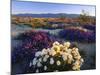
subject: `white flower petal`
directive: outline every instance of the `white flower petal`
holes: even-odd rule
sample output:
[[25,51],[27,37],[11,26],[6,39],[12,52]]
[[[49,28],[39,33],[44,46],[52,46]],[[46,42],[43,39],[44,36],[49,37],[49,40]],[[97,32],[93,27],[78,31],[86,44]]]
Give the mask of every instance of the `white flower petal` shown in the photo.
[[36,73],[39,73],[39,70],[37,68]]
[[47,60],[46,56],[45,58],[44,56],[43,61],[46,62]]
[[39,58],[39,62],[42,62],[42,58]]
[[48,53],[48,50],[47,49],[43,49],[41,55],[44,55]]
[[37,57],[41,56],[41,51],[39,51],[35,53],[36,58]]
[[42,65],[39,61],[37,64],[37,67],[41,67]]
[[51,65],[54,64],[54,59],[52,58],[50,58],[50,63]]
[[44,70],[47,70],[47,66],[44,66]]
[[62,55],[63,60],[66,61],[67,60],[67,56],[66,55]]
[[70,47],[71,43],[69,42],[65,42],[64,45],[66,47]]
[[60,45],[58,41],[55,41],[53,44],[53,46],[58,45]]
[[37,58],[34,58],[33,61],[32,65],[36,65],[37,61]]
[[31,67],[32,65],[31,61],[29,66]]

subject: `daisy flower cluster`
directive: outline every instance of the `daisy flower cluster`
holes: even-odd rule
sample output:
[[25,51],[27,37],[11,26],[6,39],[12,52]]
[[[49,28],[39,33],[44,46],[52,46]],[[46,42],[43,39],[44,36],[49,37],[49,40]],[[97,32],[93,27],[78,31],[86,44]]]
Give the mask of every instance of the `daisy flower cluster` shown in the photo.
[[36,52],[35,54],[35,58],[31,61],[29,66],[30,66],[32,70],[33,67],[34,72],[46,72],[61,71],[65,71],[72,70],[77,71],[75,70],[80,70],[80,68],[83,62],[84,61],[80,55],[79,51],[77,50],[80,50],[76,47],[71,47],[71,43],[69,42],[65,42],[62,44],[58,43],[60,42],[55,41],[52,46],[53,47],[49,48],[45,49],[45,48],[41,51]]

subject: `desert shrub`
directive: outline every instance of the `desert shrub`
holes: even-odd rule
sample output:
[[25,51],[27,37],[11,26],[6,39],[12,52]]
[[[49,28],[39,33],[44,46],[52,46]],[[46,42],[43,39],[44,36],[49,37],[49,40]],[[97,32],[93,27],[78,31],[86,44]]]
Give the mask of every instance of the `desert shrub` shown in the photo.
[[95,17],[90,16],[88,12],[84,10],[81,11],[83,12],[79,15],[78,20],[79,24],[81,25],[90,24],[88,25],[95,24],[96,21]]
[[83,25],[83,28],[90,29],[88,30],[93,30],[95,33],[96,27],[95,25]]
[[37,51],[35,54],[35,58],[31,61],[29,67],[30,65],[30,69],[26,72],[36,72],[34,73],[43,72],[47,72],[62,71],[67,71],[72,70],[77,71],[75,70],[80,70],[80,68],[83,62],[83,60],[79,52],[77,47],[71,47],[70,48],[71,44],[70,42],[65,42],[62,44],[60,44],[60,43],[56,41],[56,42],[53,43],[52,47],[48,48],[47,48],[42,49],[42,51]]
[[16,39],[22,42],[22,46],[20,46],[13,48],[12,53],[12,62],[19,62],[25,59],[28,59],[29,60],[33,58],[34,57],[34,53],[37,51],[39,51],[43,49],[44,48],[50,47],[52,42],[53,42],[54,38],[53,40],[53,37],[50,37],[50,34],[45,32],[37,32],[33,31],[29,31],[24,33],[23,33],[19,35],[18,35]]
[[86,30],[88,29],[80,28],[67,28],[59,32],[59,37],[63,38],[67,40],[75,41],[84,42],[95,42],[95,33],[92,31]]
[[[20,43],[18,43],[22,45],[17,45],[17,46],[13,48],[12,46],[11,58],[12,62],[11,60],[12,64],[12,73],[13,75],[16,74],[22,73],[26,73],[26,71],[29,67],[29,62],[34,58],[35,52],[40,51],[44,48],[51,47],[52,46],[52,42],[57,39],[55,38],[48,33],[49,32],[45,32],[37,31],[39,32],[33,31],[27,31],[29,32],[25,32],[18,35],[15,39],[16,40],[20,41]],[[22,66],[17,66],[17,65],[21,65]]]

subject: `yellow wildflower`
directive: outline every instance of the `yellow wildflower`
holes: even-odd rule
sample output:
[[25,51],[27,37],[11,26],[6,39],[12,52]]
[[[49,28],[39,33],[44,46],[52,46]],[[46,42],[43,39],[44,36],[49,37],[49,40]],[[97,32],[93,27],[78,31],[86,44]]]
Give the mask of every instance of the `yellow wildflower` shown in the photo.
[[53,46],[53,49],[57,52],[55,53],[60,53],[60,47],[58,46]]
[[71,44],[69,43],[71,42],[66,42],[65,41],[64,46],[69,48]]

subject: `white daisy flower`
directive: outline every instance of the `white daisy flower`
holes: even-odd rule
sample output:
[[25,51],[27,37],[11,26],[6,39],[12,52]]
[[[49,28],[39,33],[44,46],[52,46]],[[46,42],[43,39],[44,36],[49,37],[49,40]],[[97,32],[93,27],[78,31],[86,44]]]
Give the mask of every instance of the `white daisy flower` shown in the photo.
[[80,66],[82,66],[82,64],[84,61],[81,57],[80,62]]
[[63,55],[63,52],[61,50],[60,55]]
[[63,51],[68,51],[68,48],[67,47],[63,47]]
[[36,65],[37,61],[37,58],[34,58],[33,61],[32,65]]
[[36,73],[39,73],[39,70],[37,68]]
[[39,62],[42,62],[42,58],[39,58]]
[[76,60],[80,60],[81,58],[81,56],[78,56],[78,55],[74,57]]
[[80,70],[80,65],[76,65],[71,68],[74,70]]
[[75,70],[78,68],[75,66],[73,66],[72,69]]
[[72,55],[70,54],[68,54],[67,58],[68,56],[68,59],[73,59]]
[[[32,62],[30,62],[29,66],[35,65],[37,65],[33,67],[38,67],[38,68],[42,66],[44,67],[43,68],[45,72],[49,67],[45,66],[47,65],[44,66],[42,64],[42,63],[47,62],[49,61],[48,59],[50,59],[50,61],[49,63],[51,64],[49,66],[51,65],[52,67],[54,63],[55,64],[56,62],[56,66],[60,67],[58,66],[63,65],[62,62],[66,62],[64,63],[73,66],[71,68],[74,70],[80,70],[80,68],[82,64],[84,61],[80,55],[79,50],[78,52],[78,48],[75,47],[71,49],[70,47],[71,43],[70,42],[66,42],[62,44],[60,44],[60,43],[56,41],[52,44],[54,45],[50,48],[45,49],[41,49],[43,50],[41,51],[36,52],[35,57]],[[57,59],[53,58],[57,55],[57,57],[62,57],[60,58],[64,60],[63,61],[57,60],[58,61],[54,61]],[[37,69],[36,72],[39,72],[39,69]],[[57,72],[59,71],[57,70],[53,70]],[[41,59],[40,57],[41,55]]]
[[65,41],[64,46],[69,48],[71,44],[70,42],[66,42]]
[[68,57],[67,63],[70,64],[72,63],[73,59],[72,55],[70,54],[68,54],[67,59]]
[[73,63],[72,62],[72,60],[70,59],[66,62],[69,64]]
[[46,56],[45,58],[44,56],[43,61],[46,62],[47,60]]
[[74,49],[77,51],[80,49],[76,48]]
[[49,48],[47,48],[47,52],[51,51],[51,49]]
[[81,62],[85,62],[84,61],[81,57]]
[[72,49],[68,49],[67,51],[70,55],[72,50]]
[[41,55],[44,55],[48,53],[47,49],[43,49]]
[[75,47],[71,50],[77,53],[79,53],[78,50],[79,49]]
[[62,44],[59,45],[61,50],[62,49],[63,49],[64,46]]
[[51,65],[54,64],[54,59],[52,58],[50,58],[50,63]]
[[35,53],[36,58],[37,57],[41,56],[41,51],[39,51]]
[[56,51],[52,49],[51,50],[50,52],[49,50],[49,55],[50,55],[54,56],[56,53]]
[[66,61],[67,60],[67,56],[66,55],[62,55],[63,60]]
[[74,67],[75,66],[79,66],[80,64],[80,63],[77,59],[74,64],[73,62]]
[[58,60],[56,63],[58,66],[61,65],[61,62]]
[[37,67],[41,67],[42,65],[39,61],[37,64]]
[[67,56],[70,54],[66,52],[62,52],[64,53],[61,55]]
[[32,64],[31,61],[29,65],[31,68]]
[[72,50],[71,52],[74,57],[77,56],[79,56],[80,55],[78,51]]
[[44,66],[44,70],[47,70],[47,66]]
[[53,46],[58,45],[60,45],[58,41],[55,41],[53,44]]
[[45,55],[45,58],[49,58],[49,55]]

